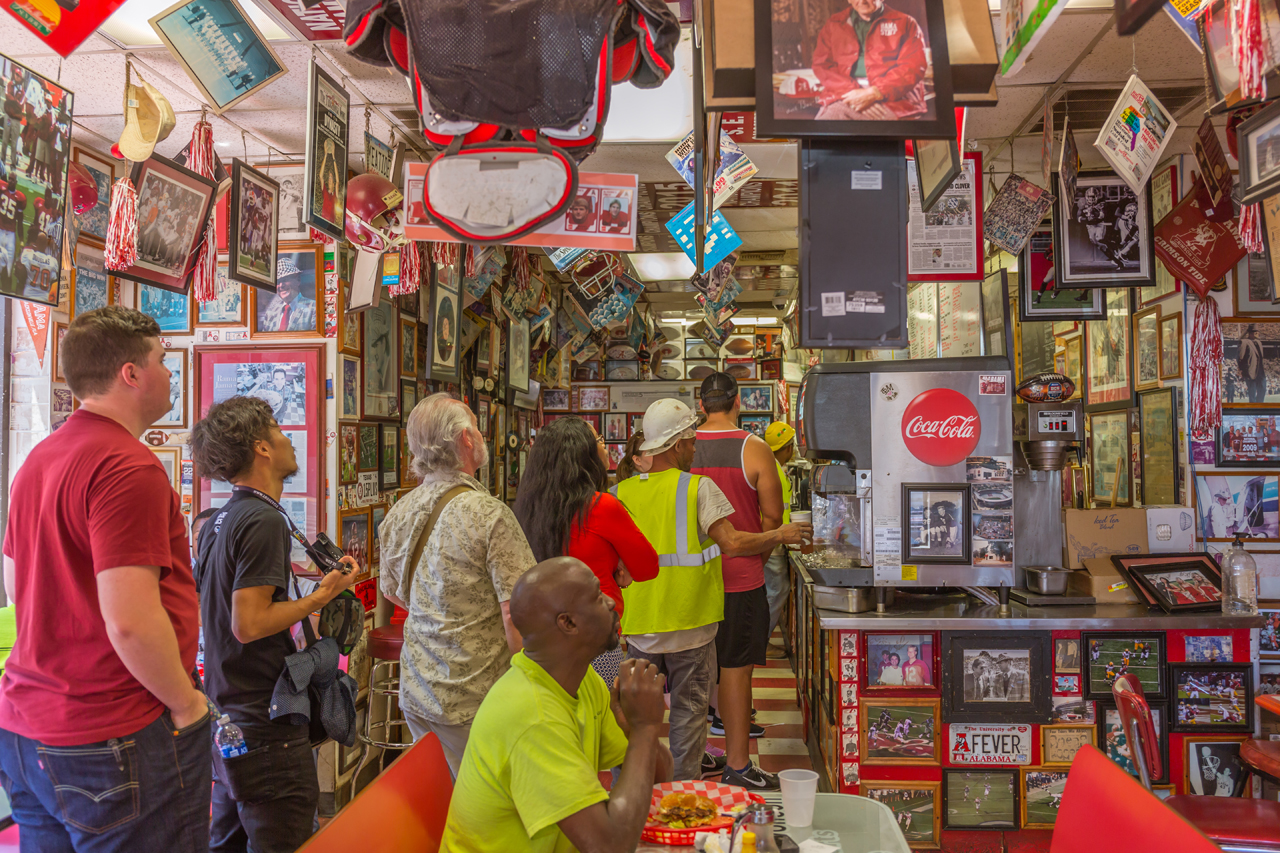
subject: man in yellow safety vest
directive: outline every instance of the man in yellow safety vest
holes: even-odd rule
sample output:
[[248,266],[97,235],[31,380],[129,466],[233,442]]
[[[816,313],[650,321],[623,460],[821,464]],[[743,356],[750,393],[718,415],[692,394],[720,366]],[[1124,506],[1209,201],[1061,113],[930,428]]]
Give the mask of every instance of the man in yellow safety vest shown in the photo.
[[[764,568],[765,582],[770,618],[770,636],[782,619],[790,591],[790,581],[785,546],[779,546],[766,560]],[[792,498],[792,483],[783,466],[793,457],[795,429],[785,422],[775,421],[767,427],[764,438],[775,458],[775,464],[782,488],[783,524],[789,523]],[[786,658],[783,648],[770,645],[768,657],[777,659]]]

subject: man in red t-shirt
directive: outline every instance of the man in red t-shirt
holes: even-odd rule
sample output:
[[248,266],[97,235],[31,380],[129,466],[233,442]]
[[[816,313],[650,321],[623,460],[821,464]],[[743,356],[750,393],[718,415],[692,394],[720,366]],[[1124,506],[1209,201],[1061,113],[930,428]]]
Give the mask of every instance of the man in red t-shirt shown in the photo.
[[197,648],[198,606],[180,500],[159,461],[138,437],[170,409],[170,371],[164,366],[159,327],[153,319],[133,309],[111,306],[77,316],[62,341],[59,358],[69,387],[82,404],[59,429],[32,450],[13,481],[4,547],[4,585],[17,614],[17,639],[0,683],[0,764],[25,849],[69,851],[208,851],[211,782],[209,705],[192,678]]

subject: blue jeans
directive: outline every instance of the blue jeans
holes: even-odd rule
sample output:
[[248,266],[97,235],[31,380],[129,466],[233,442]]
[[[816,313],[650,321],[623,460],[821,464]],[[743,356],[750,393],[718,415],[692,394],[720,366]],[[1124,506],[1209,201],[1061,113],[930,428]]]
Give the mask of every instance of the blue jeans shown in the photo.
[[96,743],[58,748],[0,729],[0,782],[11,800],[13,815],[20,828],[21,853],[125,853],[148,851],[187,853],[208,851],[211,785],[209,716],[176,733],[167,711],[154,722],[131,735]]

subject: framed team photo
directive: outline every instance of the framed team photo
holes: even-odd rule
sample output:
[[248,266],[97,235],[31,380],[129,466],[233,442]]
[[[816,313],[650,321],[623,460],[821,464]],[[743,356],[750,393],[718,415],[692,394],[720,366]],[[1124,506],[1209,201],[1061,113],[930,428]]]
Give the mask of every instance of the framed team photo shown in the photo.
[[233,162],[230,208],[228,267],[228,275],[232,280],[274,291],[276,287],[276,275],[277,237],[279,225],[279,184],[237,158]]
[[307,154],[303,201],[304,218],[307,224],[340,242],[344,238],[345,206],[348,155],[347,146],[350,97],[339,83],[313,61],[310,68],[306,136]]
[[1251,732],[1253,728],[1253,673],[1251,664],[1185,663],[1170,665],[1170,676],[1173,686],[1172,731]]
[[140,284],[136,288],[136,308],[142,313],[156,320],[163,335],[191,335],[193,330],[192,304],[194,300],[190,293],[178,293]]
[[194,255],[203,240],[217,188],[215,182],[157,154],[146,161],[133,164],[131,179],[137,191],[137,258],[134,264],[123,270],[113,271],[116,276],[169,290],[185,292],[189,288],[194,268]]
[[1131,565],[1128,569],[1128,575],[1142,591],[1148,601],[1153,601],[1169,614],[1193,611],[1216,610],[1221,608],[1222,600],[1220,571],[1212,560],[1201,558],[1188,560],[1170,560],[1161,564]]
[[[755,4],[756,127],[762,138],[844,136],[940,139],[955,138],[955,119],[943,0],[870,0],[858,11],[845,0],[783,0]],[[859,25],[867,33],[868,55],[877,57],[860,68],[855,65],[855,53],[840,48],[851,41],[857,45]]]
[[[1156,285],[1151,196],[1149,184],[1136,194],[1114,171],[1080,173],[1077,178],[1075,195],[1072,199],[1056,198],[1053,208],[1056,278],[1058,288],[1123,287],[1152,287]],[[1053,185],[1060,183],[1055,174]],[[1070,204],[1070,217],[1065,207]]]

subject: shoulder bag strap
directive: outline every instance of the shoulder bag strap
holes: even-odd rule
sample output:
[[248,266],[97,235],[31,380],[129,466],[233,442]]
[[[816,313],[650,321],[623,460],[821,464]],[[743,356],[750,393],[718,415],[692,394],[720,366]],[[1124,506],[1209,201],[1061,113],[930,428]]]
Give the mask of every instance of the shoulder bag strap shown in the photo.
[[413,576],[423,551],[433,532],[439,517],[444,509],[453,499],[466,492],[474,490],[466,484],[456,486],[444,493],[437,501],[415,545],[404,571],[404,585],[408,592],[405,604],[411,606]]

